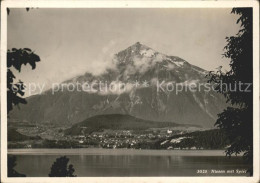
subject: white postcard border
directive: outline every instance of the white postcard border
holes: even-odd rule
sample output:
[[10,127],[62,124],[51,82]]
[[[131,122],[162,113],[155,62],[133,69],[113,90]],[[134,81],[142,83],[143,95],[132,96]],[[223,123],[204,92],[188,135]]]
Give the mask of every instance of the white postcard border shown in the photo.
[[[5,183],[10,182],[55,182],[59,181],[66,182],[99,182],[104,183],[109,181],[121,183],[144,182],[154,183],[163,182],[190,182],[194,183],[205,182],[228,182],[233,183],[244,182],[253,183],[259,181],[259,104],[259,2],[255,1],[186,1],[67,1],[57,0],[59,1],[41,0],[38,1],[34,0],[25,0],[21,1],[13,0],[1,1],[1,181]],[[248,7],[253,7],[253,24],[254,28],[253,33],[254,38],[253,43],[254,53],[253,57],[254,61],[253,63],[254,83],[253,95],[254,99],[254,109],[253,113],[254,125],[253,131],[254,135],[254,172],[253,177],[86,177],[64,178],[55,178],[41,177],[35,178],[31,177],[19,178],[11,178],[7,177],[7,106],[6,83],[6,70],[7,72],[6,63],[7,41],[7,14],[6,9],[7,7],[14,8],[39,7],[40,8],[215,8]]]

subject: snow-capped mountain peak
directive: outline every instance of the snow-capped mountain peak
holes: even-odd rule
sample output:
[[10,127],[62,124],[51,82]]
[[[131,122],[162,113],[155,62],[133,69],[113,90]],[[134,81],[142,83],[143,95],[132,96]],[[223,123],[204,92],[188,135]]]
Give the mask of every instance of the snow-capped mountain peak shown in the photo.
[[130,63],[139,66],[143,64],[150,64],[154,65],[156,63],[168,62],[176,67],[182,67],[184,63],[189,63],[184,60],[178,57],[174,56],[168,56],[165,54],[159,52],[145,45],[140,43],[141,42],[136,42],[136,43],[131,46],[130,46],[124,50],[121,51],[115,55],[116,59],[117,59],[119,64],[126,64]]

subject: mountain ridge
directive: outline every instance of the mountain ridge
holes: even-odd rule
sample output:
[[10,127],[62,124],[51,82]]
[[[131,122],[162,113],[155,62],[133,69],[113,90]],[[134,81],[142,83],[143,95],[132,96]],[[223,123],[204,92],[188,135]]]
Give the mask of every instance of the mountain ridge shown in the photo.
[[108,129],[113,130],[145,130],[151,128],[162,128],[171,127],[169,128],[178,127],[197,127],[199,128],[200,126],[188,124],[179,124],[172,122],[160,122],[141,119],[130,115],[116,114],[109,114],[105,115],[99,115],[93,116],[81,122],[75,124],[70,128],[65,131],[66,136],[67,135],[80,135],[83,133],[82,131],[84,129],[84,133],[91,134],[92,132],[96,132],[101,131]]

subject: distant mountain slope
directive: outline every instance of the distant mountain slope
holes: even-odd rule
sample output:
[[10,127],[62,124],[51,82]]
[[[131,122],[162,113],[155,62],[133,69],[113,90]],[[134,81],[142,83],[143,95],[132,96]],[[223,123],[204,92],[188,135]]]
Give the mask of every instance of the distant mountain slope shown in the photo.
[[18,132],[14,129],[13,128],[9,128],[8,131],[8,142],[14,141],[18,141],[33,140],[38,140],[42,138],[38,136],[31,137],[33,136],[30,136],[24,135]]
[[162,128],[167,127],[188,126],[195,126],[193,125],[185,124],[183,125],[177,124],[173,122],[158,122],[140,119],[129,115],[115,114],[108,114],[106,115],[100,115],[89,118],[81,122],[74,125],[70,128],[65,131],[66,136],[67,135],[78,135],[82,134],[82,129],[86,133],[101,131],[105,129],[116,130],[145,130],[149,128]]
[[[162,82],[166,83],[173,82],[183,85],[183,86],[191,84],[206,83],[205,76],[208,72],[176,56],[168,56],[137,42],[133,45],[115,55],[113,61],[115,64],[115,68],[109,69],[104,73],[98,76],[95,76],[89,73],[70,79],[63,83],[82,83],[87,82],[91,84],[98,81],[117,84],[126,83],[126,90],[122,92],[114,91],[77,92],[61,91],[57,92],[53,95],[50,90],[40,95],[31,96],[27,100],[29,104],[23,105],[19,105],[21,109],[15,108],[10,114],[10,120],[27,121],[37,123],[53,123],[61,125],[67,124],[70,125],[80,122],[92,116],[106,114],[126,114],[147,120],[164,121],[171,121],[174,119],[177,123],[202,125],[204,127],[213,127],[216,120],[217,116],[226,106],[225,100],[223,96],[213,91],[206,92],[202,89],[196,92],[189,91],[183,91],[176,94],[176,89],[173,91],[166,91],[158,90],[157,84]],[[140,84],[136,87],[130,84],[135,83],[137,80]],[[144,82],[149,82],[148,86],[144,87]]]
[[221,129],[212,129],[214,130],[198,131],[179,135],[175,135],[166,139],[162,140],[159,141],[154,144],[154,148],[162,149],[177,148],[182,148],[180,149],[187,148],[194,148],[201,149],[199,148],[208,149],[223,149],[227,147],[230,143],[227,136],[223,130]]

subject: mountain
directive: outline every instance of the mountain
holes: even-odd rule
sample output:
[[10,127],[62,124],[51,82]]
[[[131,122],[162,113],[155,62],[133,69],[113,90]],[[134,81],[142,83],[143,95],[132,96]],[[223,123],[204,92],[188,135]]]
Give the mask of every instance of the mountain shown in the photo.
[[196,126],[188,124],[182,124],[184,125],[177,124],[173,122],[157,122],[153,121],[145,120],[128,115],[118,114],[110,114],[106,115],[100,115],[91,117],[79,123],[75,124],[70,128],[65,131],[65,134],[70,135],[81,135],[83,128],[85,133],[88,133],[100,131],[107,129],[116,130],[145,130],[149,128],[163,128],[167,127],[192,126],[196,127]]
[[[76,77],[61,83],[61,85],[67,84],[86,83],[93,86],[94,90],[74,91],[65,90],[53,93],[49,90],[42,94],[29,97],[26,105],[20,105],[20,110],[16,107],[10,114],[10,121],[26,121],[34,123],[53,123],[61,125],[71,125],[82,121],[93,116],[107,114],[126,114],[147,120],[162,121],[172,121],[182,124],[189,124],[200,125],[204,127],[213,127],[216,120],[217,116],[226,106],[225,100],[223,96],[213,91],[204,91],[202,87],[201,91],[193,92],[188,90],[176,93],[176,89],[172,91],[170,83],[173,82],[181,87],[189,86],[193,84],[206,83],[206,77],[207,71],[195,66],[176,56],[168,56],[158,52],[138,42],[116,54],[111,62],[115,65],[104,73],[96,76],[89,73]],[[114,90],[105,90],[105,85],[114,86]],[[124,84],[123,91],[119,89]],[[103,83],[98,86],[99,80]],[[164,89],[168,86],[168,91]]]

